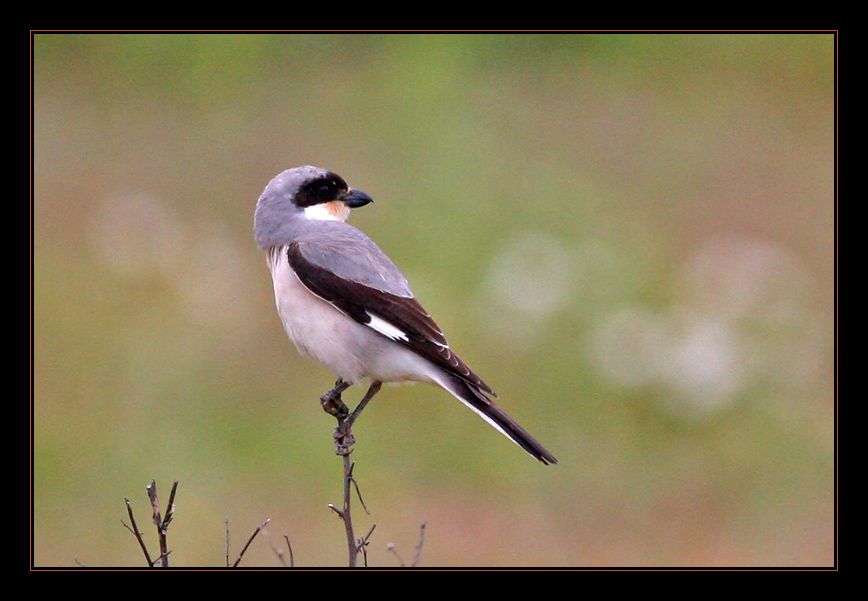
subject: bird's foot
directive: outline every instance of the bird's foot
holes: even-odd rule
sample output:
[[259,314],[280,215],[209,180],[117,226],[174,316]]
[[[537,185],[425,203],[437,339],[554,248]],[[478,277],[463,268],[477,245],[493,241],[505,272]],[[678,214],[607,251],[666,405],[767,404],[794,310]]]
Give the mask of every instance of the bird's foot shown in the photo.
[[348,386],[339,379],[334,388],[323,394],[320,398],[323,410],[332,415],[341,421],[349,415],[349,409],[342,400],[341,394]]

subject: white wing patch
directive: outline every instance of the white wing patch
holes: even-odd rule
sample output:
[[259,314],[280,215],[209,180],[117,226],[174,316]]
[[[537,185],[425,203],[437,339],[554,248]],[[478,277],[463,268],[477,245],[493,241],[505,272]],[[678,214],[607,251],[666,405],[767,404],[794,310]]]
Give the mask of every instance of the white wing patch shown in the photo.
[[367,315],[370,317],[370,321],[366,325],[393,340],[401,340],[408,341],[409,339],[406,333],[383,319],[371,313],[366,311]]

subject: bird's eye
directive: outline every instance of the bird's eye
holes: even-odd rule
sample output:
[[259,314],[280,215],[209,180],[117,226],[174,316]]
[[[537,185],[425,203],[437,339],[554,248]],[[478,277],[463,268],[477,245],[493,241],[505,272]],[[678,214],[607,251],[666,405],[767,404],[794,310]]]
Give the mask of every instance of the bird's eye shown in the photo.
[[318,188],[317,194],[320,199],[327,200],[332,199],[334,195],[334,185],[330,183],[322,185]]

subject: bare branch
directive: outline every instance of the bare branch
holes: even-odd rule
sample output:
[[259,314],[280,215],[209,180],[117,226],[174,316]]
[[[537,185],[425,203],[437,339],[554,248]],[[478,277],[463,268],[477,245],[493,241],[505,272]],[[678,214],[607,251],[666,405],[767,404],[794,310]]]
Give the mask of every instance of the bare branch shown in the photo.
[[386,545],[387,550],[393,554],[398,560],[402,568],[407,566],[406,565],[401,557],[398,553],[396,549],[396,545],[390,542]]
[[283,550],[278,546],[274,544],[271,538],[267,529],[263,529],[263,534],[272,550],[275,554],[283,567],[289,567],[286,562]]
[[[160,557],[162,568],[169,568],[166,532],[163,526],[163,521],[161,516],[157,491],[155,480],[152,480],[151,484],[146,487],[152,507],[153,515],[153,521],[157,528],[160,548]],[[173,492],[176,486],[173,488]]]
[[156,558],[151,566],[152,568],[159,561],[161,560],[168,561],[164,558],[167,558],[169,554],[171,554],[172,550],[165,552],[165,555],[161,554],[160,556]]
[[374,523],[366,535],[358,540],[357,548],[360,550],[363,555],[365,568],[368,567],[367,560],[367,549],[369,542],[371,536],[376,527]]
[[375,525],[374,523],[366,535],[359,540],[359,544],[362,545],[367,545],[370,538],[372,534],[376,527],[376,523]]
[[277,545],[273,543],[267,530],[263,530],[263,534],[266,538],[271,548],[276,555],[283,566],[293,568],[294,566],[294,559],[292,547],[288,535],[284,534],[283,538],[286,542],[289,555],[289,564],[287,564],[283,550]]
[[229,521],[228,516],[225,520],[226,540],[225,562],[226,568],[230,567],[229,560],[230,539],[229,538]]
[[247,542],[244,546],[235,562],[233,563],[232,568],[237,567],[241,561],[245,553],[252,542],[262,529],[271,521],[269,517],[264,523],[257,527],[251,535]]
[[360,491],[358,483],[353,476],[353,472],[355,465],[354,461],[350,466],[350,470],[349,477],[352,484],[353,484],[360,503],[368,516],[370,513],[367,508]]
[[[358,548],[356,545],[351,516],[351,489],[350,485],[351,481],[351,466],[348,449],[343,455],[344,479],[344,492],[343,509],[339,514],[344,522],[347,540],[349,558],[348,563],[349,567],[356,567]],[[340,453],[340,443],[338,446],[338,453]]]
[[152,518],[155,525],[159,528],[161,525],[162,521],[157,492],[155,481],[153,480],[146,488],[152,507]]
[[286,562],[284,558],[284,554],[282,550],[272,542],[270,538],[268,538],[269,545],[278,558],[278,559],[283,567],[289,567]]
[[81,567],[88,567],[87,565],[82,562],[76,557],[74,557],[74,559],[75,563]]
[[368,403],[380,390],[382,383],[378,381],[373,381],[365,395],[351,414],[341,398],[341,394],[348,386],[344,381],[337,380],[335,387],[320,397],[321,402],[324,410],[337,419],[337,425],[334,435],[336,454],[343,458],[343,507],[339,510],[333,505],[328,505],[344,522],[347,542],[349,567],[356,567],[359,553],[364,551],[365,544],[360,544],[366,538],[357,541],[354,534],[351,512],[351,493],[353,486],[364,510],[369,513],[362,498],[358,483],[353,476],[354,464],[349,459],[355,439],[352,433],[352,426]]
[[284,537],[285,541],[286,541],[290,558],[290,567],[294,567],[294,557],[292,548],[289,537],[285,533]]
[[161,531],[165,533],[174,516],[174,512],[175,508],[174,501],[179,482],[174,480],[170,493],[169,499],[164,518],[161,523]]
[[131,527],[126,524],[121,520],[121,523],[134,534],[145,556],[148,566],[152,568],[153,564],[145,544],[142,538],[142,534],[138,528],[134,516],[130,500],[126,496],[124,498],[127,508],[130,521],[132,525]]
[[[424,544],[424,539],[427,522],[423,522],[420,527],[420,534],[419,541],[416,546],[412,562],[409,567],[417,567],[420,561],[422,548]],[[402,568],[403,567],[408,567],[402,558],[398,553],[394,543],[391,542],[386,545],[387,550],[397,558]]]
[[427,522],[423,522],[420,527],[420,535],[418,544],[415,548],[415,552],[411,567],[417,567],[419,563],[421,557],[421,553],[424,542],[425,531]]

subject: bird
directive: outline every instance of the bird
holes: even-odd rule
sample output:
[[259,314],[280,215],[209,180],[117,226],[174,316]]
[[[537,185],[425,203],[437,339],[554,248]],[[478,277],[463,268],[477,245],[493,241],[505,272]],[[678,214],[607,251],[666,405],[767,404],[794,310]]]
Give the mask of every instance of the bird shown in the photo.
[[335,387],[321,398],[340,396],[341,391],[366,379],[371,382],[366,399],[376,394],[383,383],[423,382],[440,387],[463,403],[506,437],[545,465],[557,463],[557,458],[491,400],[496,392],[468,367],[451,348],[442,330],[418,301],[401,271],[367,234],[346,222],[351,211],[374,202],[366,192],[349,187],[344,179],[332,171],[309,165],[284,170],[268,182],[257,202],[254,215],[254,237],[259,248],[264,252],[272,277],[277,311],[287,334],[299,352],[323,364],[338,377]]

